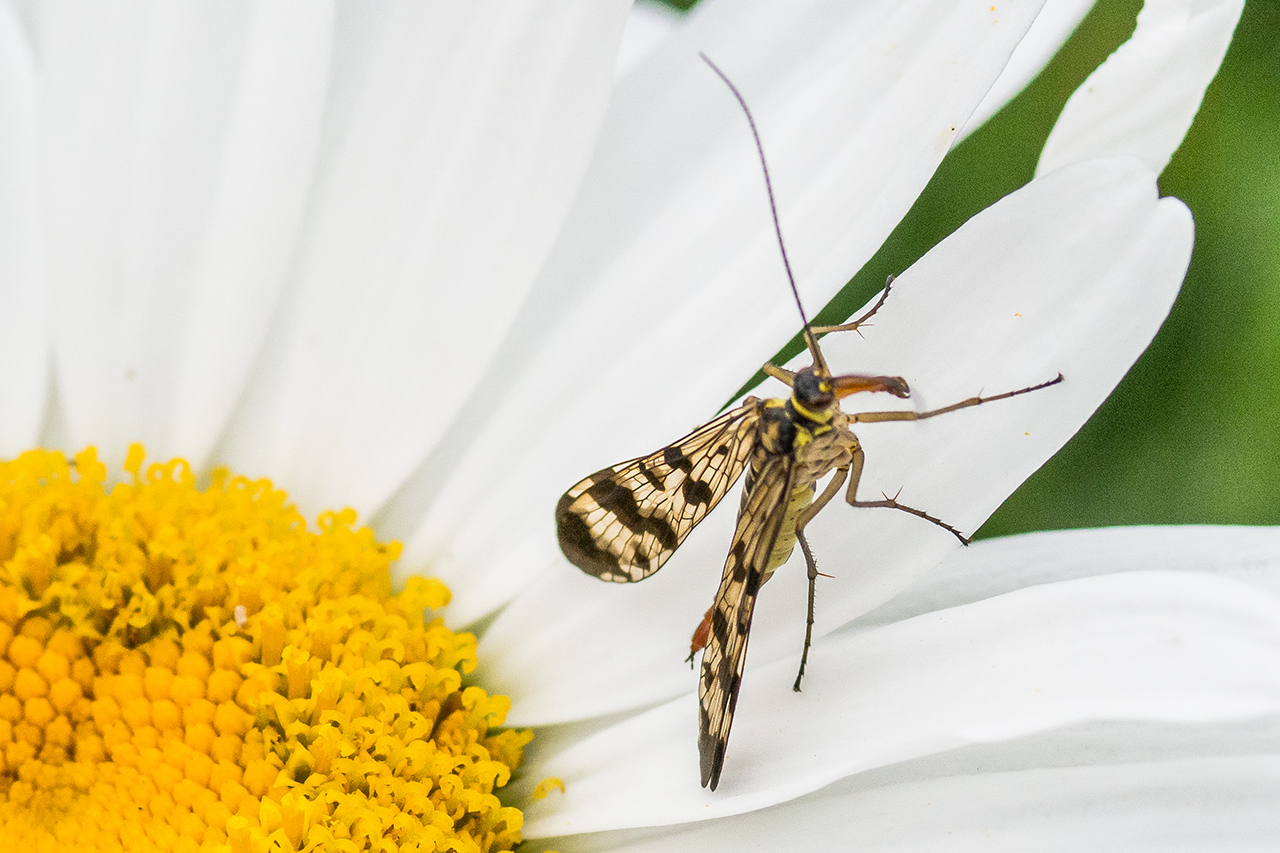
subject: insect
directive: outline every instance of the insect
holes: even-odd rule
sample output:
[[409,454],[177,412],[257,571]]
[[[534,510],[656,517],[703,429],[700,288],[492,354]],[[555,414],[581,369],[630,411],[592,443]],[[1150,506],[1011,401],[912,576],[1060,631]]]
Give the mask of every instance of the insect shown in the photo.
[[[860,500],[857,495],[865,454],[850,426],[856,423],[920,420],[1032,392],[1063,382],[1062,374],[1040,384],[986,397],[978,396],[929,411],[842,412],[839,400],[855,393],[880,392],[904,399],[911,393],[905,379],[896,376],[832,375],[818,345],[818,334],[855,330],[877,312],[890,294],[892,276],[875,304],[855,321],[837,326],[813,327],[807,321],[786,253],[760,137],[744,98],[724,73],[703,54],[702,58],[730,89],[747,117],[758,151],[784,266],[799,311],[812,366],[795,372],[767,363],[762,370],[792,388],[788,399],[745,398],[740,404],[659,451],[600,470],[571,487],[557,503],[557,538],[566,557],[585,572],[610,582],[639,582],[658,570],[743,474],[747,473],[733,535],[714,602],[693,634],[689,661],[702,650],[699,679],[701,783],[715,791],[719,781],[741,680],[757,591],[800,545],[808,570],[808,609],[803,650],[794,689],[799,692],[812,639],[817,564],[805,536],[805,527],[847,483],[845,498],[851,506],[895,509],[911,514],[944,529],[967,545],[970,539],[945,521],[882,494],[882,500]],[[835,472],[819,495],[816,483]]]

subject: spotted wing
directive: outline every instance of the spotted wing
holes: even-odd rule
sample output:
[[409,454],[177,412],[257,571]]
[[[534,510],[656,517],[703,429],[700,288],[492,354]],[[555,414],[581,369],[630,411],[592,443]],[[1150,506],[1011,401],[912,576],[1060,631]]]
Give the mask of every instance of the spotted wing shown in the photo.
[[759,447],[739,512],[734,535],[714,603],[707,645],[702,657],[699,687],[700,715],[699,747],[702,785],[715,790],[718,784],[739,690],[754,606],[759,588],[763,582],[774,546],[784,521],[790,494],[794,458],[793,454],[769,454]]
[[584,571],[605,580],[623,582],[638,581],[658,570],[699,522],[711,511],[741,474],[756,444],[761,402],[749,397],[745,402],[656,453],[601,470],[574,485],[561,498],[556,509],[557,531],[560,545],[567,558]]

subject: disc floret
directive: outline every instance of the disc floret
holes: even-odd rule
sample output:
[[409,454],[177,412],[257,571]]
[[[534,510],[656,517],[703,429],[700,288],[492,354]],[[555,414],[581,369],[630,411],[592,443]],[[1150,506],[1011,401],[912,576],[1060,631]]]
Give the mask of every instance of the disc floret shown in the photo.
[[378,543],[349,510],[321,515],[315,532],[272,484],[216,471],[203,491],[182,459],[142,468],[142,448],[132,448],[125,466],[131,478],[108,489],[107,471],[90,448],[70,462],[60,453],[34,450],[0,466],[0,837],[41,850],[331,850],[401,849],[510,850],[520,839],[522,813],[497,800],[532,733],[500,730],[510,701],[461,682],[476,666],[475,638],[422,615],[447,603],[450,592],[438,581],[416,578],[393,594],[388,570],[400,545]]

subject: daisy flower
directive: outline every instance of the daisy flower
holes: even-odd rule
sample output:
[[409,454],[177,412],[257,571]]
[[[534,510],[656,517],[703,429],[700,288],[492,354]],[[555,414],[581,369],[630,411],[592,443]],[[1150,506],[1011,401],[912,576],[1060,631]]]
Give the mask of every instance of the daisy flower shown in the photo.
[[[762,597],[729,760],[715,795],[697,787],[695,686],[682,647],[713,593],[731,519],[712,515],[659,575],[633,588],[598,584],[559,556],[550,515],[560,491],[592,469],[657,447],[707,419],[797,327],[744,119],[696,52],[709,53],[744,92],[760,122],[804,304],[822,306],[884,241],[953,143],[1033,76],[1083,13],[1082,3],[706,3],[615,71],[626,3],[467,8],[322,4],[0,5],[0,271],[0,450],[3,454],[0,702],[5,832],[38,849],[508,849],[521,840],[561,849],[807,847],[858,839],[888,847],[972,842],[994,826],[1023,847],[1074,833],[1236,829],[1243,843],[1257,839],[1271,803],[1280,605],[1257,567],[1278,553],[1272,537],[1220,530],[1071,532],[959,547],[945,531],[833,505],[809,529],[825,571],[806,692],[788,690],[802,635],[803,572],[780,571]],[[1066,375],[1055,389],[913,426],[869,425],[864,490],[895,492],[970,531],[1081,426],[1149,342],[1174,299],[1192,248],[1190,213],[1155,188],[1230,40],[1240,2],[1149,2],[1134,35],[1070,100],[1044,150],[1036,179],[970,221],[903,274],[872,329],[823,342],[831,366],[907,376],[920,407]]]

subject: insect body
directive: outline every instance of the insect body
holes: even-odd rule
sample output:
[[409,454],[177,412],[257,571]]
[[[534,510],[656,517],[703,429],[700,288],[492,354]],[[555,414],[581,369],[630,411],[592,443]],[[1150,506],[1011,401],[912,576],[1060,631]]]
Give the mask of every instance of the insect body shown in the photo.
[[[795,294],[813,364],[797,373],[769,364],[763,370],[792,388],[788,399],[746,398],[741,404],[659,451],[598,471],[571,487],[559,500],[556,511],[558,542],[568,559],[587,573],[608,581],[635,582],[655,573],[746,471],[736,525],[713,604],[694,634],[690,657],[702,650],[699,680],[701,785],[717,788],[740,685],[755,601],[760,587],[800,544],[808,568],[809,590],[805,641],[794,689],[799,691],[812,636],[817,565],[804,533],[805,527],[847,483],[846,500],[851,506],[899,509],[942,527],[967,545],[968,539],[950,524],[885,495],[882,500],[858,500],[857,493],[865,455],[850,426],[854,423],[921,420],[965,408],[1034,391],[1063,381],[1061,374],[1046,383],[988,397],[974,397],[931,411],[888,411],[847,414],[840,409],[840,399],[859,392],[884,392],[903,399],[911,394],[902,377],[831,374],[817,344],[817,333],[856,329],[882,306],[893,283],[891,277],[877,303],[856,321],[837,327],[810,328]],[[747,106],[730,81],[703,56],[734,93],[745,112],[759,148],[759,137]],[[833,471],[833,475],[819,495],[815,484]],[[764,170],[771,206],[773,197],[766,166]],[[791,278],[784,246],[783,261]]]

